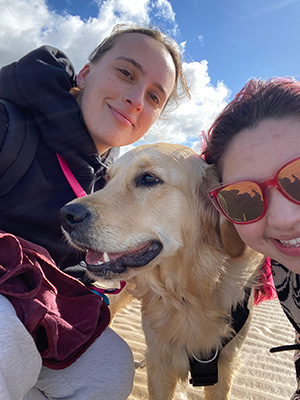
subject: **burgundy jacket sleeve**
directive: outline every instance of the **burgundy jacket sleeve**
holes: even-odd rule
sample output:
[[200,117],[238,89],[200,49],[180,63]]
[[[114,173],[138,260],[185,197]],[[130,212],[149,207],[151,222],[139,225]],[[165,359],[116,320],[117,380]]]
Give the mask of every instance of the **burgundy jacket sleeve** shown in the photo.
[[10,300],[16,311],[18,317],[32,336],[41,354],[44,366],[54,369],[62,369],[73,363],[94,341],[108,325],[110,318],[110,311],[99,295],[93,293],[77,280],[65,274],[57,268],[46,250],[41,247],[10,234],[0,231],[0,293]]

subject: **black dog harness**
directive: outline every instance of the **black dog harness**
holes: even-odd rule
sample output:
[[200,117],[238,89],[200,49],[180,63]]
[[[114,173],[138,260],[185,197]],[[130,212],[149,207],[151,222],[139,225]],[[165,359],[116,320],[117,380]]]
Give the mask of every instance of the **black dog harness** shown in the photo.
[[235,331],[234,335],[222,341],[221,348],[218,348],[211,352],[211,356],[206,360],[200,360],[194,356],[190,360],[190,368],[191,376],[190,383],[194,386],[210,386],[216,384],[218,381],[218,360],[220,352],[238,333],[242,328],[246,322],[249,315],[249,311],[248,304],[251,290],[246,288],[245,293],[244,303],[238,305],[235,310],[232,311],[231,315],[232,323],[232,327]]

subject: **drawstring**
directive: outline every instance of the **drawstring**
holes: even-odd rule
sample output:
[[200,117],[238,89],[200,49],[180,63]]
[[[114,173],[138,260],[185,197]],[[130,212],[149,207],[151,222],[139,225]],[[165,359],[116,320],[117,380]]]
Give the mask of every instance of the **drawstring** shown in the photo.
[[294,344],[292,345],[285,345],[272,348],[269,351],[272,353],[284,351],[296,350],[300,350],[300,344]]

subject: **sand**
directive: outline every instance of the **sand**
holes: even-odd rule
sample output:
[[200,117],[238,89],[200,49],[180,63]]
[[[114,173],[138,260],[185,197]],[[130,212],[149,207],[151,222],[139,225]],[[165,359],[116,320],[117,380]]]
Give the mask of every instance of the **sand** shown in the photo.
[[[249,333],[241,351],[241,365],[234,378],[231,396],[231,400],[289,400],[296,389],[296,385],[293,358],[293,351],[270,354],[269,348],[294,342],[294,331],[284,314],[277,299],[266,301],[254,308],[253,317]],[[135,361],[140,363],[144,358],[145,342],[141,324],[140,302],[135,300],[128,306],[115,316],[112,327],[119,335],[123,337],[132,349]],[[145,368],[138,368],[136,372],[133,390],[128,400],[140,400],[147,399],[147,385]],[[204,399],[203,388],[193,388],[188,382],[184,387],[179,387],[176,393],[175,400],[181,400],[185,399],[192,400],[199,400]]]

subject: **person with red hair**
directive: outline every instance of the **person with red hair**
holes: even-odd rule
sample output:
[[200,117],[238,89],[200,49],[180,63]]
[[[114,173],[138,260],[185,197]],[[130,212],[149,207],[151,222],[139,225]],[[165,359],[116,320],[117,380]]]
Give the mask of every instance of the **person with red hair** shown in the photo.
[[295,364],[298,387],[291,400],[300,399],[300,280],[300,82],[292,78],[275,78],[269,80],[251,79],[219,115],[211,126],[207,136],[207,145],[203,155],[207,162],[215,165],[221,184],[209,190],[209,196],[216,208],[224,217],[233,222],[238,233],[246,244],[264,255],[270,260],[272,275],[279,300],[287,317],[295,329],[296,335],[296,344],[284,346],[270,351],[295,350]]

